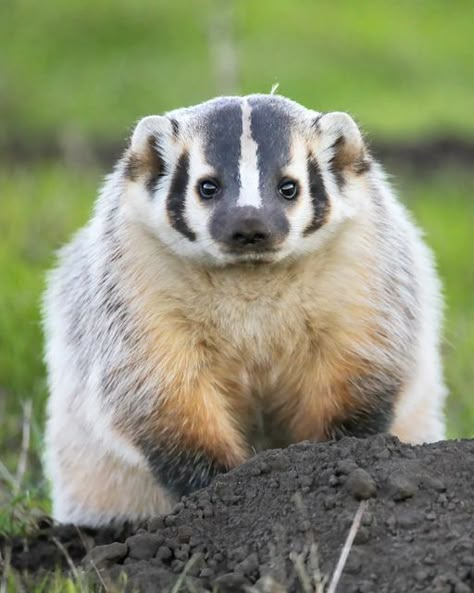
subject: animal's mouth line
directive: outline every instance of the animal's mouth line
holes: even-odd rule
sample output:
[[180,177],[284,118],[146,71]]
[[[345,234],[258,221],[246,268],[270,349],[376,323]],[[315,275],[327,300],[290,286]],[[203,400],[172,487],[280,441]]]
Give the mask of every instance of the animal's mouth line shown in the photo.
[[268,263],[274,261],[274,255],[277,253],[276,250],[261,252],[260,253],[256,252],[246,254],[238,253],[228,253],[233,256],[235,261],[241,263]]
[[256,258],[274,255],[278,253],[279,249],[274,247],[270,248],[252,248],[248,248],[238,249],[225,249],[224,251],[226,255],[230,255],[235,257],[248,258]]

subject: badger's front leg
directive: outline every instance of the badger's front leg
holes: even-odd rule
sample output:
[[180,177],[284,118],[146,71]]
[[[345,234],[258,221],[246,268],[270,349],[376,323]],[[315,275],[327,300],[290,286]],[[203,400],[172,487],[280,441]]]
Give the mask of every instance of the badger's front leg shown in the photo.
[[130,420],[124,419],[126,429],[131,434],[135,445],[143,452],[152,473],[159,483],[177,499],[207,485],[216,474],[225,472],[245,461],[248,455],[242,436],[237,428],[237,422],[232,415],[224,388],[206,371],[192,372],[188,368],[176,374],[181,375],[176,383],[168,386],[157,399],[156,408],[149,414]]
[[380,433],[389,433],[398,437],[403,443],[418,444],[442,440],[445,436],[440,406],[444,392],[439,386],[430,384],[430,378],[417,376],[403,380],[395,373],[374,373],[349,378],[345,383],[322,387],[316,385],[298,394],[298,407],[282,408],[286,419],[280,421],[287,422],[290,430],[291,437],[295,442],[305,440],[326,440],[346,436],[352,436],[363,438]]
[[244,462],[248,454],[235,417],[236,407],[230,392],[235,386],[216,371],[208,352],[188,338],[190,349],[186,354],[174,332],[174,342],[169,338],[158,347],[159,357],[134,342],[133,347],[142,350],[144,364],[130,364],[130,353],[124,352],[104,366],[100,362],[92,371],[98,380],[94,384],[102,386],[101,392],[87,390],[74,382],[78,374],[70,367],[63,388],[75,390],[50,406],[47,436],[47,461],[53,487],[53,516],[60,521],[92,526],[128,520],[138,520],[168,511],[180,496],[207,485],[216,473],[226,471]]
[[206,486],[217,473],[225,472],[246,460],[249,454],[241,429],[239,418],[239,386],[234,377],[238,374],[226,365],[221,371],[218,358],[202,337],[197,338],[193,332],[181,332],[176,328],[166,333],[165,324],[160,324],[160,334],[156,341],[149,336],[148,343],[160,344],[151,351],[143,354],[145,362],[137,371],[140,375],[131,385],[138,385],[136,396],[128,395],[126,408],[121,407],[120,398],[116,399],[115,428],[121,433],[127,435],[135,447],[141,451],[154,477],[175,499]]
[[367,437],[379,433],[391,433],[404,442],[415,444],[438,441],[444,438],[441,406],[444,396],[444,389],[433,378],[429,369],[416,369],[409,364],[381,365],[376,362],[348,355],[332,358],[328,355],[318,359],[318,364],[304,365],[302,374],[293,390],[294,395],[287,405],[282,405],[280,422],[288,425],[292,440],[325,440],[343,436]]
[[381,370],[364,370],[362,365],[356,365],[353,361],[339,366],[327,360],[328,364],[311,365],[302,373],[297,386],[293,387],[294,396],[284,405],[280,407],[280,422],[288,426],[291,439],[295,442],[306,440],[326,440],[345,435],[349,436],[364,437],[379,433],[390,432],[394,420],[395,406],[400,390],[401,380],[398,375]]

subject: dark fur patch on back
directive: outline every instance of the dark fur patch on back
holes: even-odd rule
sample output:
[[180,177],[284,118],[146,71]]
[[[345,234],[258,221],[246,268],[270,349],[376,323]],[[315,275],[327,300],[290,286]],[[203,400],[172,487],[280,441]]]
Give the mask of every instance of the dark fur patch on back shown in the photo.
[[171,225],[179,232],[192,241],[196,241],[196,235],[189,227],[184,217],[185,198],[189,180],[189,155],[187,151],[184,151],[179,158],[173,176],[169,194],[167,200],[167,212]]
[[309,189],[312,201],[313,211],[312,221],[304,231],[304,237],[315,231],[325,223],[330,209],[329,198],[325,188],[320,169],[314,155],[309,154],[307,160],[307,167],[309,183]]

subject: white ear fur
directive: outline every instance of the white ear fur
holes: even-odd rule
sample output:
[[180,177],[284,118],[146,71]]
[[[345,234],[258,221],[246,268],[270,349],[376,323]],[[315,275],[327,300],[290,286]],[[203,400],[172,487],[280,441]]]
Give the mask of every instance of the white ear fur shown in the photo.
[[336,137],[343,135],[349,145],[350,144],[362,146],[362,136],[357,125],[350,115],[344,112],[331,112],[323,115],[319,120],[318,124],[321,130]]
[[173,134],[177,128],[168,117],[158,116],[148,116],[139,121],[132,134],[123,169],[125,177],[130,181],[134,182],[140,180],[146,183],[151,192],[155,186],[155,182],[163,172],[169,159],[172,142]]
[[367,153],[361,132],[357,125],[350,115],[344,112],[331,112],[321,116],[317,123],[317,127],[321,134],[326,140],[325,144],[333,149],[332,162],[333,169],[340,172],[347,168],[351,168],[356,173],[361,173],[365,171]]
[[138,154],[148,149],[150,144],[150,138],[155,137],[158,139],[161,134],[170,135],[172,132],[172,125],[170,120],[163,116],[153,115],[142,118],[138,123],[135,128],[131,138],[130,145],[131,150]]
[[344,112],[331,112],[322,116],[318,123],[321,130],[325,133],[334,137],[334,141],[338,141],[338,138],[342,137],[346,146],[351,147],[354,151],[361,150],[363,146],[363,142],[361,133],[357,125],[350,115]]

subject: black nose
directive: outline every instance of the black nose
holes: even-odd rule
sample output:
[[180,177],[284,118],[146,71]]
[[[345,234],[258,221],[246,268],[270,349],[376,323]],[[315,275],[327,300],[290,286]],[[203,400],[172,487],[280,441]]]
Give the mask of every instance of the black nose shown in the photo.
[[233,233],[231,239],[234,244],[243,246],[250,245],[254,245],[263,243],[268,240],[268,233],[262,231],[240,230]]
[[255,218],[251,218],[242,220],[235,224],[231,230],[229,243],[236,247],[244,248],[250,246],[257,247],[259,248],[268,246],[270,242],[270,234],[263,221]]

